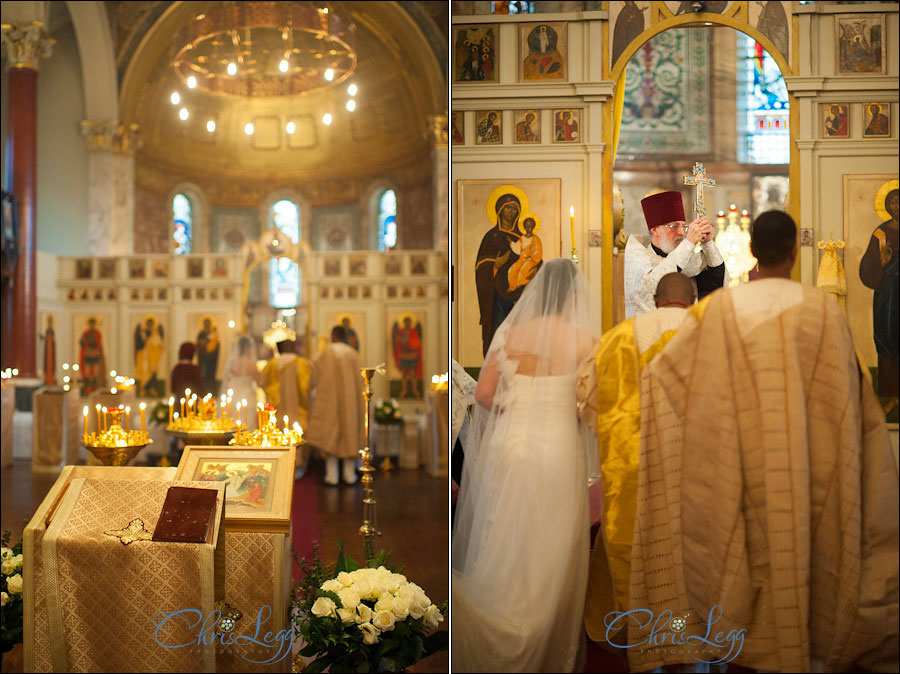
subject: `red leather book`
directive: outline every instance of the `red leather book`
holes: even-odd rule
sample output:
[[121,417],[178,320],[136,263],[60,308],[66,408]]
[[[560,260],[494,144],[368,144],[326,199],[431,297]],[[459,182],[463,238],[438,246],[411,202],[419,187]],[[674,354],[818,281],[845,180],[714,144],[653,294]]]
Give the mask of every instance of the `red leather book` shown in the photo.
[[172,486],[168,490],[153,536],[153,541],[191,543],[206,543],[210,534],[216,509],[217,490]]

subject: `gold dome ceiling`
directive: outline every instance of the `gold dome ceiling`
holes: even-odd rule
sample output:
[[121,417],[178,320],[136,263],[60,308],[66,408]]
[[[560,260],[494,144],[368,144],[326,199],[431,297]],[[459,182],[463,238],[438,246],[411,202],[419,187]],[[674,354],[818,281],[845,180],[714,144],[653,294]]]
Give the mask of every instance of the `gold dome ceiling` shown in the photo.
[[[121,88],[121,112],[123,123],[138,123],[143,144],[136,157],[139,172],[198,180],[297,181],[372,175],[428,157],[431,149],[426,122],[428,115],[446,114],[446,86],[443,71],[423,30],[398,2],[332,2],[333,10],[356,25],[355,48],[358,60],[354,75],[340,83],[301,95],[270,97],[219,96],[196,89],[188,90],[173,68],[175,36],[193,21],[209,2],[175,2],[156,20],[140,41],[125,71]],[[346,110],[349,83],[358,85],[355,112]],[[175,107],[169,98],[177,90],[182,102]],[[182,106],[189,110],[188,120],[180,120],[178,113]],[[326,111],[334,117],[330,126],[321,119]],[[254,124],[254,134],[245,134],[246,123]],[[207,131],[208,120],[215,121],[215,132]],[[287,123],[293,122],[294,134],[286,133]]]

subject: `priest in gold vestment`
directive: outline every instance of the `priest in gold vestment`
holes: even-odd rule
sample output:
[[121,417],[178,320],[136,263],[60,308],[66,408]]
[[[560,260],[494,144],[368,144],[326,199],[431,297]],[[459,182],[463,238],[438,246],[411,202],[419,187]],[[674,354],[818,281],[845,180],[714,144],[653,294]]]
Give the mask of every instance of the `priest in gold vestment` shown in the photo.
[[603,496],[602,527],[593,546],[584,617],[587,633],[594,641],[606,641],[604,620],[606,615],[617,607],[622,611],[627,611],[633,529],[636,500],[640,429],[639,379],[641,372],[672,338],[685,317],[685,310],[697,300],[690,278],[673,271],[660,279],[654,295],[655,310],[626,320],[605,333],[589,358],[580,367],[577,379],[578,410],[581,422],[596,430]]
[[[305,430],[308,425],[309,395],[311,372],[309,360],[295,353],[296,343],[289,339],[276,344],[279,355],[269,360],[259,376],[259,383],[264,389],[268,403],[273,404],[277,407],[277,417],[279,422],[287,416],[289,426],[296,422]],[[297,449],[295,478],[303,477],[308,459],[308,450],[305,445]]]
[[[795,225],[788,214],[769,210],[754,221],[750,246],[759,263],[759,280],[714,294],[693,308],[675,336],[641,376],[641,446],[628,608],[644,611],[643,616],[613,616],[612,626],[628,625],[628,659],[633,671],[682,662],[723,660],[764,671],[898,671],[898,477],[883,414],[857,359],[848,323],[834,299],[817,289],[790,281],[790,271],[797,253]],[[668,636],[677,648],[647,648]],[[646,618],[671,619],[661,629]]]

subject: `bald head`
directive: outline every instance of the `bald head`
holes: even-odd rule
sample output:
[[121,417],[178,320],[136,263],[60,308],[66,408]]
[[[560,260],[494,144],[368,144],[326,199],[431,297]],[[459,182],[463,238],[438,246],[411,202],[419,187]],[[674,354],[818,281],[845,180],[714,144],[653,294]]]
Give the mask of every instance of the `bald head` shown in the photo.
[[693,285],[690,279],[681,273],[677,272],[672,272],[662,277],[658,283],[654,297],[655,304],[658,308],[669,303],[680,303],[686,306],[693,304],[695,300],[695,293]]

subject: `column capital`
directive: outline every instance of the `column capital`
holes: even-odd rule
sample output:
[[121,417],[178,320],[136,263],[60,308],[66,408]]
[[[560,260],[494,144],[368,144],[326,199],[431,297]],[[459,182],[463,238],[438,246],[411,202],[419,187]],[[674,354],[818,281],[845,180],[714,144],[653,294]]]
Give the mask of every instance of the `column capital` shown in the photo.
[[28,23],[2,23],[2,43],[7,53],[8,68],[22,68],[39,71],[40,59],[49,57],[52,53],[52,47],[56,41],[49,36],[42,22],[35,21]]
[[141,142],[138,125],[134,123],[126,125],[116,121],[90,120],[82,120],[81,125],[82,134],[85,138],[89,151],[96,152],[109,152],[122,155],[133,156],[135,151],[140,147]]
[[446,114],[440,114],[436,115],[430,115],[426,116],[428,133],[429,138],[435,147],[447,147],[449,134],[448,117]]

